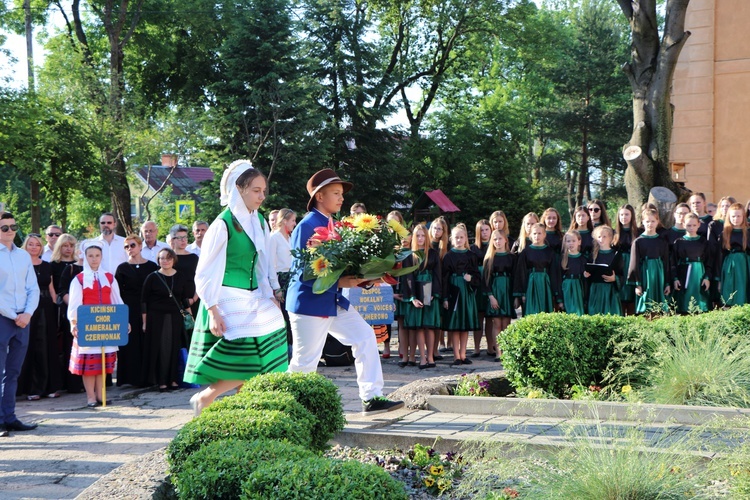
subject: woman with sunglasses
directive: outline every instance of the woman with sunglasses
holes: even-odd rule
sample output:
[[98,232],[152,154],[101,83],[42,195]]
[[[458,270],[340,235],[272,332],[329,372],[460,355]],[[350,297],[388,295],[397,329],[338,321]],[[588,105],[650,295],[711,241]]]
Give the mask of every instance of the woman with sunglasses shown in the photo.
[[143,365],[144,348],[141,301],[143,287],[146,277],[158,269],[157,264],[141,256],[142,240],[138,235],[131,234],[124,239],[124,249],[128,256],[128,260],[117,267],[115,278],[119,285],[122,299],[129,309],[129,322],[131,326],[131,331],[127,345],[120,347],[116,385],[120,386],[128,384],[139,387],[145,386],[145,371]]
[[62,372],[60,368],[56,342],[57,338],[57,331],[54,307],[56,296],[52,280],[51,265],[41,259],[44,249],[44,245],[39,234],[31,233],[26,238],[22,247],[31,257],[40,292],[39,304],[31,318],[29,334],[29,346],[18,383],[18,394],[26,394],[29,401],[39,400],[42,395],[57,397],[62,384],[61,379]]
[[606,204],[602,201],[598,199],[593,199],[588,204],[588,209],[592,224],[594,229],[595,228],[601,225],[611,226],[606,210]]

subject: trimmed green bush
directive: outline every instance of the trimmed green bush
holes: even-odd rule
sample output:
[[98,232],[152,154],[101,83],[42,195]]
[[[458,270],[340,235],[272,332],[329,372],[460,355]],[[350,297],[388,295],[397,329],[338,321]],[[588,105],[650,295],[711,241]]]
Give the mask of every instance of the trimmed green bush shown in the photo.
[[394,500],[408,498],[403,486],[391,477],[388,473],[378,466],[354,461],[342,461],[317,457],[294,461],[270,462],[251,473],[243,483],[241,499],[260,499],[279,500],[307,498],[317,498],[329,500],[373,499]]
[[317,418],[312,433],[312,448],[317,449],[324,449],[328,441],[333,438],[335,434],[344,428],[345,422],[340,394],[335,384],[325,377],[317,373],[269,373],[254,377],[244,383],[241,394],[247,392],[255,393],[260,392],[277,391],[286,392],[292,394],[298,402]]
[[230,439],[211,442],[201,447],[189,456],[178,473],[171,477],[179,498],[202,499],[224,499],[237,498],[241,489],[242,483],[250,473],[269,462],[282,460],[295,461],[314,457],[315,453],[305,448],[284,442],[262,439],[251,441]]
[[[244,392],[220,399],[205,409],[203,413],[217,413],[240,410],[256,410],[260,411],[275,410],[283,412],[290,416],[294,421],[303,422],[304,427],[314,429],[317,424],[317,418],[296,400],[292,393],[277,391],[269,391],[267,392]],[[325,451],[322,447],[316,451]]]
[[587,385],[600,383],[611,349],[608,345],[610,338],[616,335],[618,329],[627,328],[631,321],[646,321],[639,318],[625,318],[614,316],[580,316],[568,314],[551,313],[529,316],[515,322],[498,338],[499,346],[503,353],[502,360],[508,380],[517,388],[534,387],[562,398],[574,384]]
[[291,443],[307,447],[311,445],[312,428],[309,422],[305,420],[297,420],[283,412],[276,410],[229,410],[218,413],[214,412],[202,413],[199,417],[189,422],[180,430],[167,448],[167,458],[172,472],[177,474],[188,457],[202,446],[214,441],[230,438],[236,438],[250,441],[261,438],[280,440],[286,440]]
[[661,317],[650,321],[643,317],[583,316],[554,313],[529,316],[513,323],[497,340],[503,352],[503,364],[508,379],[517,390],[533,387],[558,397],[566,397],[573,385],[586,386],[605,382],[614,393],[625,384],[645,384],[656,379],[654,373],[654,355],[668,342],[674,343],[675,335],[690,331],[704,338],[709,333],[729,338],[737,336],[747,337],[750,330],[750,305],[697,315]]

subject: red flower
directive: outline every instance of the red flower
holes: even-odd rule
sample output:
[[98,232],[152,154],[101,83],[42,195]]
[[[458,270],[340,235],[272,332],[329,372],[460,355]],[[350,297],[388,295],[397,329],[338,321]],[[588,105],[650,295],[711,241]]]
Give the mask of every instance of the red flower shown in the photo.
[[[319,227],[315,228],[315,233],[310,239],[310,241],[320,243],[332,240],[340,241],[341,237],[337,231],[332,221],[329,218],[329,222],[327,227]],[[308,246],[310,246],[310,242],[308,242]]]

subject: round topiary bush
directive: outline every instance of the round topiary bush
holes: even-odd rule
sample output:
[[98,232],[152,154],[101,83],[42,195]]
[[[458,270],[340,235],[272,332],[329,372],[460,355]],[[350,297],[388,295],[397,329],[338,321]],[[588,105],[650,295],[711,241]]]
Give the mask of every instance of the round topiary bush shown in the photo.
[[313,426],[312,441],[312,448],[317,449],[324,449],[327,443],[338,432],[344,428],[345,422],[340,394],[335,384],[325,377],[317,373],[269,373],[254,377],[244,383],[241,393],[248,392],[252,393],[272,391],[280,391],[292,394],[296,400],[317,418],[317,423]]
[[286,440],[291,443],[307,447],[311,445],[312,428],[309,421],[303,420],[297,420],[283,412],[276,410],[229,410],[221,412],[207,412],[186,424],[177,434],[167,448],[167,457],[172,473],[178,474],[182,466],[189,456],[202,446],[211,442],[229,438],[235,438],[249,441],[261,438],[277,440]]
[[[292,393],[277,391],[269,391],[267,392],[244,392],[223,398],[206,408],[203,412],[214,413],[242,410],[255,410],[259,411],[274,410],[283,412],[290,416],[294,421],[303,422],[304,427],[314,429],[318,419],[296,400]],[[315,448],[319,451],[323,451],[323,448]]]
[[282,460],[287,461],[295,461],[315,457],[313,452],[305,448],[285,442],[262,439],[250,441],[235,439],[212,441],[201,447],[187,458],[177,474],[171,477],[179,498],[222,499],[237,498],[241,489],[242,482],[257,468],[271,462]]
[[[380,467],[355,461],[342,461],[316,457],[293,461],[284,461],[270,462],[251,473],[243,483],[241,498],[256,500],[260,499],[279,500],[307,498],[319,498],[329,500],[372,499],[395,500],[408,498],[403,486]],[[301,492],[302,484],[306,493]]]

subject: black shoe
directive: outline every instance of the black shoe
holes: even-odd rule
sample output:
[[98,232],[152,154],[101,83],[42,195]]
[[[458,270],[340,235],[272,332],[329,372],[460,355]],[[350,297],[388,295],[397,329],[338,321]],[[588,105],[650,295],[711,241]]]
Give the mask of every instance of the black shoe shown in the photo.
[[442,360],[445,358],[441,355],[438,355],[434,356],[434,358],[437,362],[437,360]]
[[428,363],[426,366],[426,368],[435,368],[437,366],[436,363]]
[[494,358],[494,362],[501,362],[501,358],[497,357],[498,358]]
[[37,428],[38,424],[34,423],[35,424],[25,424],[18,420],[5,424],[5,429],[8,431],[27,431],[32,430]]
[[417,363],[414,361],[408,361],[408,366],[417,366]]
[[451,366],[458,366],[462,365],[462,360],[459,359],[455,359],[451,364]]
[[94,408],[100,406],[100,404],[97,400],[97,402],[88,402],[86,406],[89,408]]
[[470,365],[474,363],[470,360],[468,359],[464,359],[460,361],[462,362],[461,363],[465,365]]
[[481,354],[480,351],[478,351],[474,352],[471,356],[472,358],[476,358],[480,357]]
[[362,415],[373,415],[392,411],[404,407],[404,401],[392,401],[380,395],[369,400],[362,402],[363,408]]
[[[106,400],[106,405],[109,406],[112,404],[112,400]],[[97,406],[102,406],[102,401],[98,400],[97,401]]]
[[427,364],[420,364],[419,367],[420,371],[421,370],[428,368],[430,366]]
[[402,368],[406,367],[408,363],[405,361],[401,361],[397,363],[400,368]]

